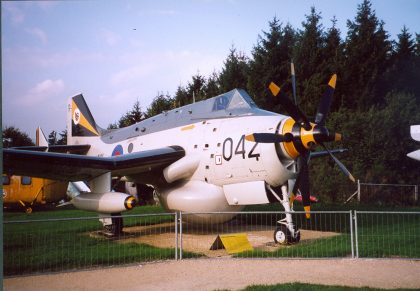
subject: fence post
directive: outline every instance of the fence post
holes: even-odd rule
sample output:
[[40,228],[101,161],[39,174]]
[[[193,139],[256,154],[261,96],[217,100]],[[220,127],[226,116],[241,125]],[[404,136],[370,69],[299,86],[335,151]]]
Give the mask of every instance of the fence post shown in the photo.
[[354,220],[355,240],[356,254],[356,258],[359,258],[359,254],[358,239],[358,227],[357,214],[357,210],[355,210],[354,213]]
[[357,197],[359,204],[361,200],[361,198],[360,185],[360,181],[358,178],[357,183]]
[[175,260],[178,260],[178,212],[175,212]]
[[354,258],[354,243],[353,226],[353,219],[352,210],[349,210],[350,224],[350,234],[351,248],[352,258]]
[[182,212],[179,212],[179,224],[180,228],[179,226],[180,231],[179,236],[180,234],[180,238],[179,255],[179,259],[182,260]]

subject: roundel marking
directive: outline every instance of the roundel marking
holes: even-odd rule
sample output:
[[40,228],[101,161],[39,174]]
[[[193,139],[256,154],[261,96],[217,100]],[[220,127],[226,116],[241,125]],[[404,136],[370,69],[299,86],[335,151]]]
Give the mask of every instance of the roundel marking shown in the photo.
[[134,147],[133,143],[130,143],[128,147],[128,153],[132,153]]
[[117,145],[114,149],[112,153],[112,156],[116,156],[123,155],[123,149],[121,145]]
[[79,124],[81,116],[81,112],[80,112],[79,108],[77,108],[74,110],[73,117],[73,122],[77,125]]

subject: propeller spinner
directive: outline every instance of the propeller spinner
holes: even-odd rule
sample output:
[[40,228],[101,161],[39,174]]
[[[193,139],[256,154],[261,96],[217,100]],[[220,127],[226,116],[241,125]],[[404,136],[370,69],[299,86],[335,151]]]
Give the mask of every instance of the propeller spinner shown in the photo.
[[302,195],[302,201],[306,213],[306,217],[310,219],[310,198],[309,169],[308,164],[310,151],[312,151],[316,145],[321,145],[328,153],[341,170],[351,181],[355,182],[354,178],[344,165],[337,159],[325,145],[323,142],[340,141],[342,137],[340,133],[330,132],[325,126],[326,118],[329,112],[338,75],[334,74],[329,81],[327,88],[320,102],[316,115],[314,123],[311,123],[306,116],[283,92],[280,87],[273,82],[270,83],[269,88],[274,96],[279,96],[280,103],[291,117],[285,121],[282,134],[268,133],[255,133],[245,136],[248,141],[263,143],[283,143],[284,148],[290,157],[298,159],[299,171],[292,193],[295,194],[299,188]]

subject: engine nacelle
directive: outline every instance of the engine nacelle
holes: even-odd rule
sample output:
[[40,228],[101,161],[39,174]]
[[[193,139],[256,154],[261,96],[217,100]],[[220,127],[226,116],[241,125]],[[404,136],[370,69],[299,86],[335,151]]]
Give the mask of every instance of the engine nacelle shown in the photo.
[[136,204],[136,200],[134,196],[123,193],[117,192],[108,192],[104,193],[83,193],[73,198],[71,202],[75,207],[82,210],[93,211],[106,214],[117,213],[128,210],[132,209]]
[[163,206],[170,211],[176,211],[189,212],[194,214],[187,214],[183,215],[183,219],[189,222],[204,223],[221,223],[229,220],[235,216],[234,214],[217,215],[205,214],[211,212],[226,212],[241,211],[244,206],[238,205],[229,205],[227,201],[222,187],[211,184],[201,181],[193,180],[195,181],[189,181],[174,188],[160,189],[159,194],[159,198]]

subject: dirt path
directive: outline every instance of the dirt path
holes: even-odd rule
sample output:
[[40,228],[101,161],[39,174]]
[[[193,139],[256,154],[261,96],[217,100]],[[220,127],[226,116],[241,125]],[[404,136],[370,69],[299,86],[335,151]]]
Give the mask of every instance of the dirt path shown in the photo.
[[198,259],[190,260],[174,261],[151,263],[126,267],[119,267],[76,272],[20,277],[5,279],[3,284],[4,290],[191,290],[240,289],[253,284],[271,284],[297,282],[360,287],[364,286],[389,289],[396,288],[420,288],[420,261],[397,260],[359,259],[315,260],[266,260],[258,259],[250,260],[216,259]]
[[[258,225],[247,225],[246,227],[239,225],[229,225],[229,229],[212,230],[210,229],[192,229],[184,228],[182,237],[183,239],[182,246],[184,251],[188,251],[206,255],[208,257],[223,257],[228,255],[226,250],[210,250],[210,248],[219,234],[228,233],[245,233],[249,241],[253,248],[273,252],[283,247],[273,242],[273,230],[270,226]],[[175,248],[174,232],[173,231],[174,228],[172,222],[148,226],[125,227],[126,238],[122,238],[118,240],[121,243],[141,243],[151,245],[160,248]],[[339,233],[307,230],[301,230],[302,241],[331,237],[339,235]],[[94,237],[99,235],[96,233],[90,233],[89,235]]]

